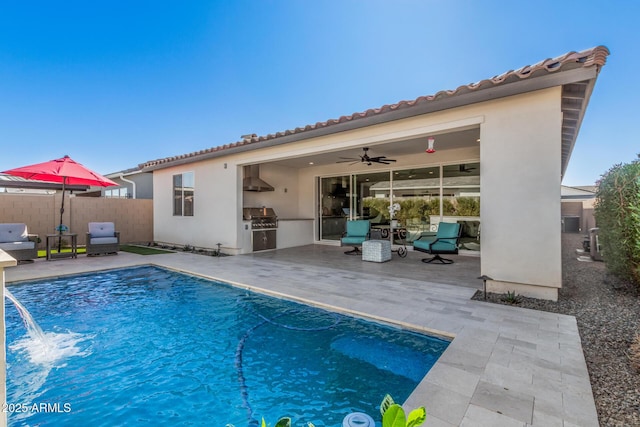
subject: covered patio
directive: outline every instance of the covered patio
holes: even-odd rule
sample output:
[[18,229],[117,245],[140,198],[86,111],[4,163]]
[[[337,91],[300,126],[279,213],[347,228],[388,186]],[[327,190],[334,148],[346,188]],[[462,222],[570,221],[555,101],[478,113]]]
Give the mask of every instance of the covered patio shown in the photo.
[[[431,256],[415,251],[409,251],[406,258],[399,257],[396,253],[392,253],[391,261],[380,263],[362,261],[361,256],[345,256],[344,251],[349,248],[324,245],[306,245],[306,246],[282,249],[275,251],[257,252],[245,256],[258,260],[273,263],[274,266],[296,264],[305,267],[329,268],[347,273],[361,273],[383,277],[392,277],[398,279],[420,280],[430,282],[453,285],[473,289],[482,289],[482,281],[478,279],[480,275],[480,256],[450,256],[456,262],[452,265],[430,265],[422,263],[420,259]],[[350,285],[345,281],[344,286]]]

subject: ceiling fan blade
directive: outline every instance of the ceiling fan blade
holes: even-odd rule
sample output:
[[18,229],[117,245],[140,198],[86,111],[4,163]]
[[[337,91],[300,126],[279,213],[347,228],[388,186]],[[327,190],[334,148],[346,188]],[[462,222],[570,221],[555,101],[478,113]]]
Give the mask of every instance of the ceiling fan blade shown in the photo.
[[385,156],[379,156],[375,157],[369,159],[372,161],[377,162],[385,161],[386,162],[395,162],[396,160],[388,158]]
[[385,156],[370,157],[368,154],[369,147],[363,147],[364,154],[358,156],[360,160],[353,158],[339,157],[340,160],[336,161],[336,163],[347,163],[351,162],[351,164],[364,163],[370,166],[372,163],[389,164],[397,161],[394,159],[390,159]]

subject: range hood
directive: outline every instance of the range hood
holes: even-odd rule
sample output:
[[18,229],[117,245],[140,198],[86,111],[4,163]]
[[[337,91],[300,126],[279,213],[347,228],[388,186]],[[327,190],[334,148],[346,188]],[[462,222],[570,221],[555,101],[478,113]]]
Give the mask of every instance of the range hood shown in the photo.
[[264,181],[260,179],[259,174],[259,165],[244,166],[243,191],[253,191],[257,192],[268,191],[274,191],[274,187],[273,187]]

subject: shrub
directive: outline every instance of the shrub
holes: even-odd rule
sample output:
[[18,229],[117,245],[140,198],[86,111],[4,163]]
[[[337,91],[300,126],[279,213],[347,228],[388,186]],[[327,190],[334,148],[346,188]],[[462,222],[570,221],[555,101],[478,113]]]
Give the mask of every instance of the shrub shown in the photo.
[[596,196],[595,208],[594,213],[599,230],[599,241],[603,257],[608,271],[623,279],[631,281],[640,286],[640,156],[631,163],[615,165],[602,176]]
[[456,201],[456,214],[460,216],[480,216],[480,199],[476,197],[459,197],[455,199]]
[[376,212],[370,211],[370,216],[375,216],[380,213],[385,220],[389,220],[390,218],[389,206],[390,204],[389,198],[381,198],[367,197],[362,200],[362,206],[375,211]]
[[515,291],[511,292],[507,290],[506,294],[503,294],[500,299],[504,302],[509,304],[516,305],[521,303],[522,302],[522,298],[519,294],[518,296]]

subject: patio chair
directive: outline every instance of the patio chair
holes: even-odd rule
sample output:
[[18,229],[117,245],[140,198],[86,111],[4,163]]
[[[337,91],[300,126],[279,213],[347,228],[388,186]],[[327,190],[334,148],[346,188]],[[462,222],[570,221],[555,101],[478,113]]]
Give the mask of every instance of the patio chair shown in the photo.
[[342,246],[353,246],[352,251],[346,251],[345,254],[354,255],[361,253],[360,248],[365,240],[369,240],[370,230],[370,220],[350,220],[346,222],[346,230],[340,241]]
[[119,250],[119,231],[115,231],[115,226],[113,222],[90,222],[88,225],[88,232],[86,238],[86,252],[87,256],[91,256],[101,254],[117,253]]
[[37,245],[40,239],[36,234],[28,234],[27,225],[23,223],[4,223],[0,225],[0,248],[19,262],[30,261],[38,258]]
[[413,241],[413,249],[419,251],[434,255],[434,257],[420,260],[425,263],[430,263],[437,260],[443,264],[450,264],[454,261],[450,259],[442,258],[439,254],[458,254],[458,244],[461,234],[461,226],[457,223],[440,222],[435,236],[423,236]]

